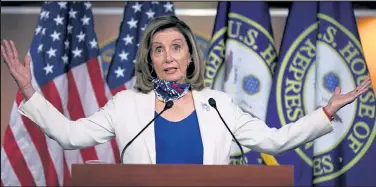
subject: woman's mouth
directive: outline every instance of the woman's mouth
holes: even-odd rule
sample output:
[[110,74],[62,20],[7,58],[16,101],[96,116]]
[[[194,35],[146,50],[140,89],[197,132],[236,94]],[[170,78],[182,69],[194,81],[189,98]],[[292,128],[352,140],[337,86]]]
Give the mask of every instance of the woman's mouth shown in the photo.
[[176,72],[178,68],[172,67],[170,68],[168,68],[164,69],[164,72],[168,74],[172,74]]

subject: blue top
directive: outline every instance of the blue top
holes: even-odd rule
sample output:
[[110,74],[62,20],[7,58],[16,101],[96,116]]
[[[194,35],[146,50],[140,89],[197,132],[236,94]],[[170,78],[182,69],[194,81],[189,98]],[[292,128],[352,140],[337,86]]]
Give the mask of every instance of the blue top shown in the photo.
[[203,147],[196,111],[194,111],[186,118],[178,122],[172,122],[167,120],[160,116],[155,120],[155,132],[156,154],[156,164],[203,164]]

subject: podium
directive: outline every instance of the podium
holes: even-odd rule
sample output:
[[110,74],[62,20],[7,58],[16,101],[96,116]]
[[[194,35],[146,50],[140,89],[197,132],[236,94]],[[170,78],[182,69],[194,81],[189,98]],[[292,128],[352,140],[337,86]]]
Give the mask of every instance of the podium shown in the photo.
[[75,186],[293,186],[293,166],[267,166],[251,165],[247,166],[233,165],[156,165],[122,164],[72,164],[72,185]]

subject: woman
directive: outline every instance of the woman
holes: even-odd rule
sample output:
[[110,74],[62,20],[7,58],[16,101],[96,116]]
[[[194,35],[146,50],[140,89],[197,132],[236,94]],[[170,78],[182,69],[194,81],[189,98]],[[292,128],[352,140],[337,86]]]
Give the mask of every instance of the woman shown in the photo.
[[139,47],[136,66],[136,82],[135,89],[119,92],[103,107],[92,116],[74,121],[68,119],[56,109],[39,93],[34,90],[31,83],[30,58],[26,56],[24,65],[19,62],[17,50],[13,42],[4,41],[5,47],[1,46],[2,55],[21,91],[25,99],[19,107],[20,113],[35,122],[47,135],[55,140],[65,149],[79,149],[103,143],[108,141],[115,137],[120,150],[148,124],[153,117],[164,109],[167,101],[173,100],[173,106],[156,119],[127,149],[123,161],[125,163],[152,164],[166,163],[195,164],[228,164],[231,144],[233,138],[214,109],[209,105],[208,98],[214,98],[219,111],[229,128],[242,145],[246,146],[256,151],[274,155],[293,149],[300,145],[313,140],[334,130],[330,119],[339,109],[355,100],[359,95],[365,92],[370,84],[370,79],[366,80],[354,90],[344,95],[340,94],[338,87],[327,106],[316,110],[293,123],[285,125],[279,129],[270,128],[262,121],[242,111],[231,99],[227,94],[204,88],[203,82],[204,74],[204,63],[198,46],[191,30],[185,23],[173,16],[165,16],[157,18],[150,22],[144,33],[143,39]]

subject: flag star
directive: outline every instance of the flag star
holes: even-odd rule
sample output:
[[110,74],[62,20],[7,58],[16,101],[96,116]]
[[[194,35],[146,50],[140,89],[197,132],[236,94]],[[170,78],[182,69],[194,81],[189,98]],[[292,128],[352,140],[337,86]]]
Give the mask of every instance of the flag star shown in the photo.
[[159,4],[159,2],[155,1],[153,1],[152,4]]
[[43,51],[43,44],[39,44],[38,49],[38,53],[42,51]]
[[95,39],[94,37],[92,41],[90,41],[91,48],[97,48],[97,43]]
[[48,19],[49,17],[49,13],[51,12],[42,10],[40,14],[40,20],[44,19]]
[[76,15],[77,11],[75,11],[71,8],[69,12],[68,11],[69,15],[69,18],[73,18],[74,20],[76,17]]
[[89,2],[85,2],[84,4],[86,8],[87,11],[90,7],[91,9],[92,4]]
[[51,46],[50,48],[47,52],[47,53],[49,56],[50,59],[52,56],[56,56],[56,52],[57,50],[52,48]]
[[79,50],[77,46],[75,49],[75,50],[72,51],[72,52],[74,55],[74,57],[81,57],[82,50],[80,48]]
[[60,7],[60,9],[66,8],[67,2],[58,2],[58,4]]
[[138,11],[142,12],[141,11],[142,4],[139,4],[137,1],[136,4],[131,7],[134,9],[134,13],[138,12]]
[[46,29],[47,28],[43,28],[42,31],[42,35],[45,35]]
[[60,17],[59,13],[56,18],[54,18],[55,23],[56,21],[56,26],[60,25],[59,24],[63,25],[63,22],[64,18],[62,17]]
[[52,71],[53,65],[51,65],[48,63],[47,62],[47,66],[43,68],[46,72],[46,75],[50,73],[53,73],[53,69]]
[[45,15],[45,19],[48,19],[49,17],[49,13],[51,12],[47,11],[46,11]]
[[165,8],[165,12],[169,12],[169,11],[173,12],[173,4],[172,4],[169,2],[168,2],[164,5]]
[[62,59],[64,64],[67,64],[68,62],[68,57],[65,53],[61,58]]
[[154,12],[150,9],[149,8],[148,12],[146,12],[148,19],[150,19],[154,18],[155,12]]
[[136,59],[135,60],[134,58],[133,63],[136,63]]
[[44,19],[45,15],[46,15],[46,11],[42,10],[40,14],[40,20]]
[[73,26],[69,24],[67,27],[67,31],[68,33],[72,33]]
[[60,40],[59,35],[60,37],[60,33],[57,33],[55,30],[54,33],[49,36],[51,36],[53,41],[58,40]]
[[36,35],[38,35],[40,32],[42,28],[42,27],[38,25],[36,29],[35,30]]
[[126,23],[130,25],[129,26],[130,29],[134,27],[135,28],[137,28],[137,25],[136,25],[138,21],[136,20],[133,19],[135,18],[131,18],[131,20]]
[[89,23],[90,17],[87,17],[85,14],[83,18],[81,18],[81,20],[83,25],[89,25]]
[[142,31],[144,31],[147,26],[147,24],[145,24],[144,27],[141,28]]
[[126,60],[128,60],[128,54],[130,53],[126,53],[123,49],[122,53],[121,53],[118,55],[121,59],[121,61]]
[[86,34],[81,31],[80,30],[80,34],[75,36],[78,38],[78,42],[81,42],[85,40],[85,36]]
[[132,41],[134,37],[132,35],[132,37],[128,34],[127,33],[126,37],[123,38],[124,42],[125,40],[125,45],[132,44],[133,42]]
[[124,77],[124,73],[125,69],[124,69],[119,66],[117,70],[115,70],[115,73],[117,78],[122,77]]
[[64,42],[65,46],[65,49],[69,49],[70,46],[69,45],[70,43],[68,39]]

